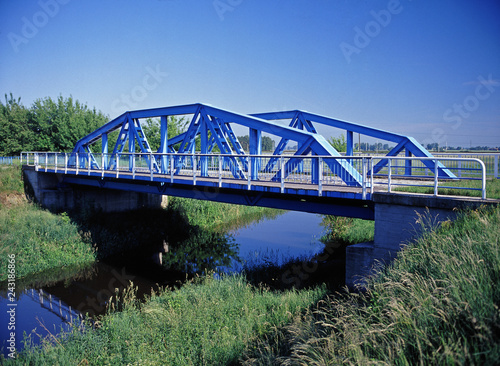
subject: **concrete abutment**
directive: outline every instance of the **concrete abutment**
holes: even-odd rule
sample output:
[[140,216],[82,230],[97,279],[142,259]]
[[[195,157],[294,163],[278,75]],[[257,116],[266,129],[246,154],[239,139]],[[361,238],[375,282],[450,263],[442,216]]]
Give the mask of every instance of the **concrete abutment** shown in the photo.
[[63,183],[61,174],[38,172],[32,166],[24,166],[23,171],[25,190],[32,199],[43,207],[54,212],[59,212],[77,210],[83,208],[91,208],[105,212],[119,212],[145,208],[160,208],[166,200],[163,196],[155,194],[104,189],[86,186],[80,186],[76,187]]
[[484,200],[462,197],[438,196],[427,196],[415,194],[383,193],[377,193],[373,196],[375,216],[375,226],[374,241],[352,245],[346,248],[346,285],[351,288],[362,286],[365,282],[366,277],[374,273],[378,267],[387,265],[394,259],[399,251],[413,239],[421,235],[423,230],[436,228],[444,221],[452,221],[456,219],[460,210],[470,208],[475,209],[482,205],[497,204],[498,200]]

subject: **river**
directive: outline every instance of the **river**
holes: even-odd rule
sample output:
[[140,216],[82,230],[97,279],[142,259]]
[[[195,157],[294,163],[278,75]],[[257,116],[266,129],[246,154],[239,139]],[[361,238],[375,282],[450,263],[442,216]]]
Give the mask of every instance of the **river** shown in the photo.
[[[18,350],[22,348],[23,334],[24,331],[35,344],[39,342],[40,336],[44,337],[50,334],[57,335],[61,329],[68,329],[68,322],[79,322],[83,314],[98,315],[104,313],[110,297],[115,294],[116,289],[125,289],[131,280],[138,289],[138,295],[148,294],[159,285],[171,285],[180,284],[186,276],[176,271],[163,271],[147,265],[150,270],[145,271],[143,266],[134,268],[97,263],[91,267],[75,270],[73,274],[62,281],[51,281],[45,278],[37,280],[39,284],[25,289],[17,288],[15,307],[15,320],[16,346]],[[280,264],[287,259],[301,257],[310,257],[319,252],[324,247],[319,240],[322,235],[321,216],[307,213],[289,211],[275,217],[267,218],[231,230],[228,235],[233,238],[237,246],[239,261],[233,260],[230,265],[219,268],[222,272],[236,272],[242,269],[244,265],[258,265],[264,263]],[[3,290],[0,294],[0,333],[2,342],[3,354],[7,355],[6,341],[9,337],[9,319],[6,294]]]

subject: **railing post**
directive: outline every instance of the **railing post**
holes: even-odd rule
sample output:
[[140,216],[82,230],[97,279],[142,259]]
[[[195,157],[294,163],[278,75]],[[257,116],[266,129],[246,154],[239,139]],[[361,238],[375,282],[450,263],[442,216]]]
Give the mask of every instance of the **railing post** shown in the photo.
[[75,153],[76,169],[76,175],[78,175],[79,171],[79,158],[78,154],[79,156],[78,152],[76,153]]
[[366,200],[366,176],[367,178],[366,160],[364,156],[362,159],[362,199],[362,200]]
[[116,178],[120,177],[119,176],[119,163],[120,163],[119,159],[119,155],[120,154],[116,153],[116,158],[115,156],[116,162]]
[[284,158],[281,154],[280,159],[280,164],[281,168],[280,171],[281,171],[280,175],[281,189],[281,193],[284,193],[285,189],[284,188],[284,182],[285,174],[284,169],[285,167]]
[[65,169],[65,174],[67,174],[68,161],[68,157],[66,152],[65,155],[65,163],[64,161]]
[[105,177],[104,176],[104,153],[102,153],[101,156],[101,178]]
[[322,188],[323,170],[323,162],[321,157],[318,157],[318,196],[322,197]]
[[218,158],[218,162],[219,182],[218,184],[219,188],[222,187],[222,157],[219,153]]
[[57,153],[55,153],[55,171],[57,174]]
[[484,163],[480,159],[479,161],[482,168],[482,198],[483,200],[486,199],[486,167]]
[[251,190],[251,186],[252,170],[252,159],[249,155],[248,160],[248,164],[247,181],[247,190]]
[[[392,170],[391,166],[391,162],[392,162],[391,158],[388,158],[388,192],[391,192],[392,187],[391,186],[391,170]],[[396,164],[397,166],[397,163]]]
[[494,159],[494,176],[497,180],[499,178],[498,174],[499,168],[499,155],[497,154],[495,154]]
[[135,171],[136,161],[136,157],[135,153],[132,153],[131,157],[132,161],[132,174],[134,181],[135,179]]
[[34,157],[35,171],[37,171],[38,173],[39,167],[39,158],[38,153],[34,153]]
[[[462,162],[460,159],[458,162],[458,177],[461,178],[461,176]],[[462,157],[461,154],[458,154],[458,158],[461,158]]]
[[193,184],[195,187],[196,183],[196,167],[197,163],[195,159],[195,155],[193,153],[191,158],[192,162],[193,178]]
[[48,166],[48,153],[45,153],[45,172],[47,172]]
[[370,165],[370,194],[373,195],[374,189],[374,182],[373,165],[373,158],[371,157],[369,157]]
[[90,153],[87,153],[87,157],[88,171],[88,175],[90,175],[91,166],[90,159]]
[[438,161],[439,160],[435,159],[434,176],[434,195],[437,196],[438,194]]
[[151,152],[150,155],[150,181],[153,181],[153,157]]
[[170,155],[170,183],[173,183],[174,167],[174,159],[173,155]]

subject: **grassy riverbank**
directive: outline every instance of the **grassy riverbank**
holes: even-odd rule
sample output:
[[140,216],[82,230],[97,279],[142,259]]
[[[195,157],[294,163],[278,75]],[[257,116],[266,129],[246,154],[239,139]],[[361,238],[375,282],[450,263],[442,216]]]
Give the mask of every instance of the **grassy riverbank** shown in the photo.
[[500,289],[498,285],[500,277],[500,207],[473,211],[465,214],[456,222],[444,224],[438,231],[429,231],[413,245],[400,252],[393,264],[368,281],[366,292],[360,294],[350,293],[332,296],[318,303],[317,309],[294,319],[292,324],[275,330],[259,340],[246,356],[245,364],[259,365],[282,364],[324,365],[329,364],[369,365],[376,364],[417,364],[428,365],[447,364],[470,365],[498,365],[500,361]]
[[55,338],[47,338],[40,348],[30,346],[14,361],[5,364],[25,364],[96,365],[100,364],[113,365],[135,364],[140,365],[225,365],[234,364],[250,345],[274,327],[284,326],[308,307],[320,300],[325,294],[325,290],[320,288],[301,292],[293,291],[278,293],[249,285],[243,276],[229,276],[219,281],[209,277],[190,282],[175,291],[166,290],[154,295],[145,303],[139,302],[131,289],[113,306],[121,308],[121,312],[113,312],[98,322],[95,330],[78,331]]
[[[161,248],[164,241],[170,244],[170,251],[163,258],[172,270],[191,271],[213,268],[217,265],[226,265],[230,255],[235,255],[234,244],[225,235],[222,229],[245,220],[255,220],[264,216],[277,215],[281,211],[257,207],[249,207],[170,197],[168,209],[142,210],[132,212],[107,214],[84,207],[70,215],[65,213],[57,215],[42,209],[27,201],[25,197],[20,165],[0,166],[0,267],[7,267],[8,254],[16,254],[16,274],[19,279],[49,270],[58,271],[64,268],[89,264],[100,258],[115,262],[124,262],[130,257],[136,262],[140,259],[150,260],[151,256]],[[6,271],[0,271],[0,282],[6,280]]]
[[[30,274],[37,273],[50,269],[70,267],[86,264],[95,261],[95,255],[91,243],[83,238],[76,224],[72,223],[67,215],[55,215],[40,209],[36,206],[27,202],[24,196],[20,166],[0,166],[0,268],[7,268],[8,254],[16,254],[16,274],[18,278],[25,277]],[[6,280],[7,272],[3,269],[0,273],[0,282]]]

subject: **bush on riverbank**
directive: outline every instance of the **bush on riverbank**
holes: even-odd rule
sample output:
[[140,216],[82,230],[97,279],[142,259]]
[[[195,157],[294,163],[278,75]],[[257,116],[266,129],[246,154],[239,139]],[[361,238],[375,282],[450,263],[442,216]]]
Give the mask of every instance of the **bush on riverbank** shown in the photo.
[[131,288],[114,306],[121,308],[121,312],[112,312],[97,323],[96,330],[89,329],[82,333],[77,330],[56,340],[48,337],[40,348],[32,346],[23,351],[19,358],[5,364],[27,364],[94,365],[98,364],[115,365],[136,364],[147,365],[222,365],[235,364],[246,348],[271,328],[285,325],[306,308],[315,303],[325,295],[325,289],[317,289],[299,292],[295,291],[276,293],[249,285],[243,276],[228,276],[219,280],[209,277],[187,283],[176,291],[165,290],[153,295],[149,301],[142,303],[136,298]]
[[319,303],[319,310],[295,319],[289,327],[278,329],[262,338],[248,354],[246,364],[313,364],[317,365],[342,363],[356,365],[381,364],[459,364],[496,365],[500,363],[500,289],[498,285],[500,274],[500,207],[476,210],[465,214],[455,223],[447,222],[436,232],[428,232],[413,245],[400,252],[393,264],[368,281],[366,292],[358,294],[352,293],[332,297]]

